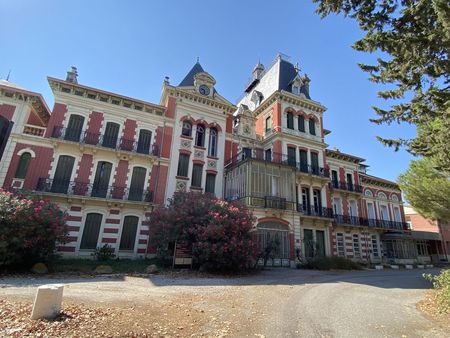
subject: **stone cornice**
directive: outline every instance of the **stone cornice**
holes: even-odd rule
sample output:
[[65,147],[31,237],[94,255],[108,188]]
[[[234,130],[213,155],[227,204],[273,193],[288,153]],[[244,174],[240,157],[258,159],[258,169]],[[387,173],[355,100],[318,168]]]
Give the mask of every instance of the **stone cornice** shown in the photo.
[[266,99],[262,103],[262,104],[253,111],[254,116],[257,116],[263,112],[268,108],[275,102],[279,102],[283,101],[289,103],[294,104],[298,106],[318,113],[322,113],[326,111],[326,107],[323,106],[319,103],[315,101],[309,100],[283,90],[281,91],[276,91]]
[[326,152],[326,156],[332,158],[339,160],[340,160],[353,163],[356,164],[361,164],[359,163],[365,161],[365,159],[352,155],[333,150],[327,149]]
[[212,98],[198,94],[194,92],[189,92],[169,85],[165,85],[163,89],[163,96],[169,95],[178,99],[185,99],[197,103],[210,106],[214,108],[220,109],[227,113],[233,113],[237,108],[236,106],[229,103],[221,102],[217,101]]
[[53,93],[58,92],[68,95],[72,95],[75,97],[80,97],[110,105],[114,107],[122,107],[135,110],[162,116],[166,112],[166,107],[148,102],[109,92],[94,88],[73,83],[50,77],[47,77],[48,81]]
[[400,189],[397,183],[380,178],[363,174],[360,173],[361,183],[364,184],[369,184],[374,186],[386,188],[398,191],[400,191]]

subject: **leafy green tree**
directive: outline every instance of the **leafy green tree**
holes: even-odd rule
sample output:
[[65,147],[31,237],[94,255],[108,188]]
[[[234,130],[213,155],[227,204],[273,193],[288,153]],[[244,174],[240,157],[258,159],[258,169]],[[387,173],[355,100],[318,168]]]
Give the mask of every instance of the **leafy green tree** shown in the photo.
[[417,125],[417,136],[413,139],[388,139],[377,137],[384,145],[394,146],[396,150],[401,146],[405,146],[409,152],[427,157],[433,157],[438,168],[450,172],[450,64],[448,58],[448,50],[450,46],[450,7],[447,0],[313,0],[318,6],[317,13],[324,17],[332,13],[345,15],[357,20],[362,30],[367,34],[353,45],[354,50],[371,53],[380,51],[387,57],[377,59],[377,64],[373,65],[360,64],[360,68],[370,74],[370,80],[376,83],[390,85],[388,89],[379,92],[379,97],[394,102],[388,110],[373,107],[378,117],[370,120],[378,124],[397,122],[411,123]]
[[436,170],[431,160],[425,158],[419,160],[411,161],[410,165],[407,171],[399,176],[398,182],[406,198],[415,210],[428,218],[446,221],[450,221],[450,178],[440,171]]

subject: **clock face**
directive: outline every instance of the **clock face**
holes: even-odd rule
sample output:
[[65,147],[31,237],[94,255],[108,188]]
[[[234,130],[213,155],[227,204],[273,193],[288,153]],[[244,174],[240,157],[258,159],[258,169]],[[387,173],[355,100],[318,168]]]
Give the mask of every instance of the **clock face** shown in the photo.
[[249,134],[250,133],[250,129],[249,125],[245,125],[244,128],[244,133]]
[[199,93],[203,95],[209,95],[210,91],[209,87],[205,85],[201,85],[199,88]]

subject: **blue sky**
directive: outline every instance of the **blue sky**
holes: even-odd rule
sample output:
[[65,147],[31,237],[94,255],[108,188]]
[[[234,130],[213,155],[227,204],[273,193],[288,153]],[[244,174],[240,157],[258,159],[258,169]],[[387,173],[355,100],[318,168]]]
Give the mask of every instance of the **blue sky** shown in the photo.
[[327,107],[324,118],[326,128],[332,131],[326,141],[330,146],[367,159],[371,174],[393,180],[406,169],[412,156],[403,150],[398,152],[384,147],[376,140],[376,136],[409,138],[415,135],[415,127],[404,125],[378,126],[368,121],[374,114],[371,108],[374,104],[385,108],[387,104],[376,96],[380,87],[367,80],[368,76],[358,68],[357,63],[371,63],[376,56],[356,52],[350,46],[363,35],[355,22],[342,16],[331,16],[322,20],[314,11],[316,6],[310,0],[270,1],[182,1],[130,1],[100,0],[96,1],[24,0],[0,0],[0,78],[5,78],[11,68],[10,81],[29,89],[43,94],[49,105],[53,106],[53,99],[45,76],[64,78],[67,70],[73,65],[79,69],[79,83],[137,98],[158,103],[164,77],[169,75],[171,83],[178,84],[199,57],[201,65],[217,79],[216,89],[233,103],[240,96],[254,66],[258,60],[268,66],[280,52],[290,56],[311,79],[310,91],[313,98]]

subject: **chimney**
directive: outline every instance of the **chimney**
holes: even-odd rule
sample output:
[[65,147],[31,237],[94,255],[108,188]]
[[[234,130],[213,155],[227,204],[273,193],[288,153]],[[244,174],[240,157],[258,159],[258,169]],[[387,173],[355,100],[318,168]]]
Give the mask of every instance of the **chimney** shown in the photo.
[[70,71],[67,72],[66,81],[69,82],[73,83],[78,84],[77,78],[78,74],[77,69],[76,67],[72,66]]
[[252,73],[254,81],[256,79],[260,80],[262,76],[261,76],[264,71],[264,67],[259,61],[258,63],[254,68]]

